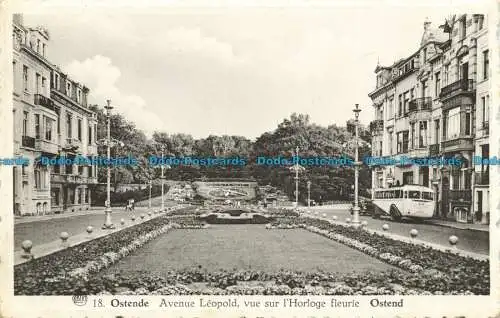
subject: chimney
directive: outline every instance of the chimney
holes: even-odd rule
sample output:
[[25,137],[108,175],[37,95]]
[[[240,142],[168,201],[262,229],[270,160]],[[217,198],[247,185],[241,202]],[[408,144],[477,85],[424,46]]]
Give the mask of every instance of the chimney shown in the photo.
[[424,31],[425,31],[429,30],[429,26],[430,28],[431,23],[428,17],[427,16],[424,22]]
[[24,25],[23,22],[23,15],[21,14],[13,14],[13,23],[23,26]]

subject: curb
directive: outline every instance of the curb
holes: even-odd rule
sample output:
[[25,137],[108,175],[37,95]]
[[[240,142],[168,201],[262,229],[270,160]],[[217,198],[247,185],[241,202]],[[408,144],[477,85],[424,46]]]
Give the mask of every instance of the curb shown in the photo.
[[443,227],[451,228],[459,230],[467,230],[481,232],[485,232],[489,233],[490,232],[489,227],[485,229],[473,228],[468,228],[460,227],[450,224],[435,223],[431,221],[432,222],[427,221],[425,224],[433,225]]

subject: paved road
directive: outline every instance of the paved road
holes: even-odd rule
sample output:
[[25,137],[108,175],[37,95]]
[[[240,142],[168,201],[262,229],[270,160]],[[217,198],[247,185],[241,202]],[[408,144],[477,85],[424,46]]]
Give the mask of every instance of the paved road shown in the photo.
[[[383,224],[387,223],[390,227],[390,232],[400,235],[409,236],[410,229],[417,229],[419,233],[418,239],[442,245],[449,245],[448,240],[451,235],[456,235],[459,239],[458,248],[464,250],[477,253],[485,254],[489,254],[489,233],[472,230],[456,229],[408,220],[404,220],[400,222],[395,222],[388,219],[374,219],[368,216],[360,216],[361,221],[366,220],[369,228],[381,230]],[[319,215],[326,214],[329,219],[334,215],[337,215],[339,221],[345,221],[346,218],[352,218],[348,210],[325,210],[319,212]]]
[[[25,240],[31,240],[34,246],[50,242],[59,239],[59,234],[64,231],[68,232],[71,235],[85,232],[86,228],[90,225],[95,228],[103,226],[104,220],[104,215],[102,212],[91,211],[87,214],[61,218],[47,219],[23,223],[14,224],[14,250],[21,250],[21,243]],[[129,221],[133,213],[137,217],[146,212],[147,208],[138,208],[135,212],[124,211],[124,208],[113,208],[112,219],[114,223],[119,223],[121,218]],[[173,202],[166,202],[165,206],[173,206]],[[152,207],[158,209],[160,206]]]

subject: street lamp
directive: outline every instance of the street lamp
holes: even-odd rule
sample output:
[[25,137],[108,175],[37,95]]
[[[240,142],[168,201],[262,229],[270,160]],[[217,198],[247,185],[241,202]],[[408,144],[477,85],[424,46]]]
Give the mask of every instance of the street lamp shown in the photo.
[[161,212],[164,212],[164,178],[165,180],[164,173],[164,167],[163,160],[164,154],[163,149],[162,147],[161,156],[162,161],[161,170]]
[[149,197],[148,206],[150,210],[151,208],[151,202],[152,186],[152,181],[150,178],[149,183]]
[[309,180],[307,181],[308,197],[308,208],[310,208],[310,201],[311,203],[310,196],[310,191],[311,181]]
[[108,161],[107,170],[107,198],[105,212],[105,222],[101,229],[114,229],[115,227],[112,222],[111,218],[112,208],[111,210],[110,193],[111,170],[110,159],[111,140],[110,131],[110,117],[112,108],[110,100],[107,100],[107,104],[105,107],[106,111],[107,123],[107,142],[106,140],[107,148],[107,157]]
[[359,117],[359,113],[362,111],[359,108],[359,104],[355,104],[355,108],[353,110],[355,117],[355,169],[354,200],[353,215],[352,224],[355,226],[359,226],[360,222],[359,217],[359,210],[360,212],[359,203],[358,193],[359,165],[360,167],[359,158],[359,146],[358,137]]
[[298,194],[299,196],[298,186],[299,176],[298,178],[299,171],[301,171],[305,170],[305,168],[299,165],[299,158],[298,154],[299,148],[297,145],[295,152],[295,157],[296,155],[297,159],[294,166],[293,165],[290,169],[295,171],[295,207],[298,207]]

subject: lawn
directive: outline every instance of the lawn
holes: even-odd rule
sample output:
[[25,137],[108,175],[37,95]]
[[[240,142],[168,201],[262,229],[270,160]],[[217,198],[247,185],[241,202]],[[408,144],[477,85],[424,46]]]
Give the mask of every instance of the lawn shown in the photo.
[[111,267],[105,272],[109,273],[122,271],[126,272],[140,270],[156,273],[200,266],[210,271],[224,269],[245,269],[262,270],[268,272],[283,269],[306,271],[350,272],[381,271],[395,268],[360,252],[323,237],[301,229],[277,230],[268,230],[262,225],[212,225],[212,227],[204,230],[186,229],[173,231],[149,243]]

